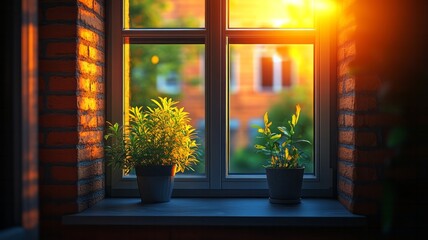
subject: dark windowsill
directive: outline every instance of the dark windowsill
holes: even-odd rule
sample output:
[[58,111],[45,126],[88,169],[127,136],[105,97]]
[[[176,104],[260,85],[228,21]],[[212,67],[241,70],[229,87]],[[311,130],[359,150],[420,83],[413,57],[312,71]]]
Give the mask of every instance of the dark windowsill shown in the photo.
[[301,203],[296,205],[284,205],[272,204],[265,198],[173,198],[170,202],[164,203],[142,205],[138,198],[106,198],[94,206],[80,213],[63,216],[62,221],[64,225],[116,225],[181,226],[197,225],[202,226],[303,226],[326,227],[361,227],[367,224],[366,217],[350,213],[336,199],[304,198]]

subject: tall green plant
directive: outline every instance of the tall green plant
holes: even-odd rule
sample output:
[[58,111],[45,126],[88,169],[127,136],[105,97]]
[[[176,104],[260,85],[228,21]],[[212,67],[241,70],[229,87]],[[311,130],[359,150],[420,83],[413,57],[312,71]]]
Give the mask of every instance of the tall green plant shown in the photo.
[[304,167],[299,162],[299,160],[302,156],[303,152],[300,147],[300,144],[311,144],[310,140],[295,138],[296,128],[300,116],[301,108],[299,104],[296,104],[296,111],[288,122],[289,128],[284,126],[280,126],[277,128],[279,132],[272,132],[271,129],[272,122],[269,121],[268,112],[264,113],[264,127],[255,126],[258,130],[258,134],[259,144],[254,145],[258,152],[263,153],[269,160],[269,165],[266,167],[279,168],[295,168]]
[[166,98],[159,97],[159,101],[154,99],[150,100],[157,106],[153,108],[147,107],[144,111],[142,106],[131,107],[129,117],[129,124],[124,126],[114,123],[107,122],[108,126],[105,139],[110,141],[106,143],[105,149],[106,153],[110,160],[109,164],[116,168],[123,169],[127,173],[136,166],[161,165],[171,165],[175,164],[177,172],[183,172],[187,169],[193,170],[192,166],[198,163],[198,155],[195,130],[190,124],[189,114],[182,109],[176,106],[177,103],[170,98]]

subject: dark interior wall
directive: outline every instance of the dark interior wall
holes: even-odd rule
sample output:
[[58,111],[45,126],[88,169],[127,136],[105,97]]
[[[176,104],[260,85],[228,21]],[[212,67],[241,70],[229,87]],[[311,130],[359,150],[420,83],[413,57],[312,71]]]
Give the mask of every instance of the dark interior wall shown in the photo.
[[21,58],[20,45],[20,31],[21,22],[20,19],[21,15],[20,11],[21,7],[20,1],[7,1],[2,5],[3,11],[1,21],[4,28],[1,40],[2,65],[1,70],[2,78],[0,82],[0,110],[2,113],[0,120],[1,135],[3,139],[2,144],[0,144],[0,160],[1,164],[0,173],[1,194],[0,201],[0,230],[6,228],[19,225],[21,220],[19,216],[20,208],[20,187],[21,183],[20,178],[19,143],[20,130],[19,126],[20,120],[20,91],[20,62]]
[[[405,239],[415,237],[425,232],[427,226],[428,196],[425,190],[427,185],[428,155],[426,149],[428,145],[428,96],[427,92],[428,82],[428,2],[417,0],[402,1],[398,0],[343,0],[342,5],[348,11],[344,14],[353,24],[349,32],[342,32],[338,39],[347,38],[352,47],[342,52],[351,56],[346,64],[340,68],[348,79],[339,77],[344,92],[339,100],[339,107],[343,108],[344,118],[339,120],[339,124],[343,124],[340,142],[353,146],[348,148],[339,149],[339,155],[344,161],[339,163],[339,172],[350,180],[348,185],[339,185],[339,191],[348,197],[341,202],[350,202],[347,206],[351,211],[358,213],[368,213],[377,219],[385,236],[397,239]],[[351,128],[355,135],[346,135]],[[379,187],[372,189],[375,183]]]

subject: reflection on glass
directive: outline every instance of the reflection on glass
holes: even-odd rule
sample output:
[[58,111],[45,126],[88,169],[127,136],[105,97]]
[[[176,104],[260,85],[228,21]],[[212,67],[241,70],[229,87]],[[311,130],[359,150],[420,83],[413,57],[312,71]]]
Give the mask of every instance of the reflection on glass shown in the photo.
[[149,0],[151,1],[143,0],[125,0],[123,9],[124,23],[125,29],[148,28],[205,28],[205,0]]
[[204,78],[205,52],[204,45],[200,44],[125,44],[125,72],[125,113],[128,113],[129,106],[154,106],[150,99],[160,96],[165,97],[170,97],[179,102],[178,107],[184,107],[185,111],[189,112],[192,126],[197,130],[200,154],[198,165],[193,167],[196,171],[186,171],[185,174],[205,174],[205,169],[204,150],[205,146],[204,142],[205,124],[205,99],[204,88],[205,82]]
[[314,26],[313,0],[270,0],[266,1],[256,0],[229,0],[229,28],[313,28]]
[[[229,49],[229,167],[229,174],[247,174],[264,173],[264,165],[269,164],[262,154],[256,153],[253,146],[256,142],[257,130],[251,125],[263,126],[263,116],[265,112],[269,111],[269,119],[273,122],[272,129],[276,129],[279,125],[288,126],[287,122],[294,111],[297,103],[303,106],[299,121],[300,126],[297,135],[312,142],[314,138],[313,94],[314,82],[314,67],[313,44],[230,44]],[[305,152],[307,156],[301,163],[305,164],[305,172],[310,174],[314,172],[313,146],[306,146]]]

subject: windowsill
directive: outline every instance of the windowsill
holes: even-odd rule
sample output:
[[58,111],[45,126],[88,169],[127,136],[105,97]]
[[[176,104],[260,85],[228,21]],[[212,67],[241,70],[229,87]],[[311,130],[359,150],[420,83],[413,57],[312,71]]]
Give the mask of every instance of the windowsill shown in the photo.
[[349,213],[337,200],[331,199],[309,198],[303,199],[301,203],[296,205],[284,205],[272,204],[265,198],[173,198],[170,202],[154,204],[142,205],[139,198],[109,198],[103,200],[92,207],[80,213],[64,216],[62,222],[66,225],[114,225],[181,226],[264,226],[293,226],[336,227],[360,227],[367,224],[366,217]]

